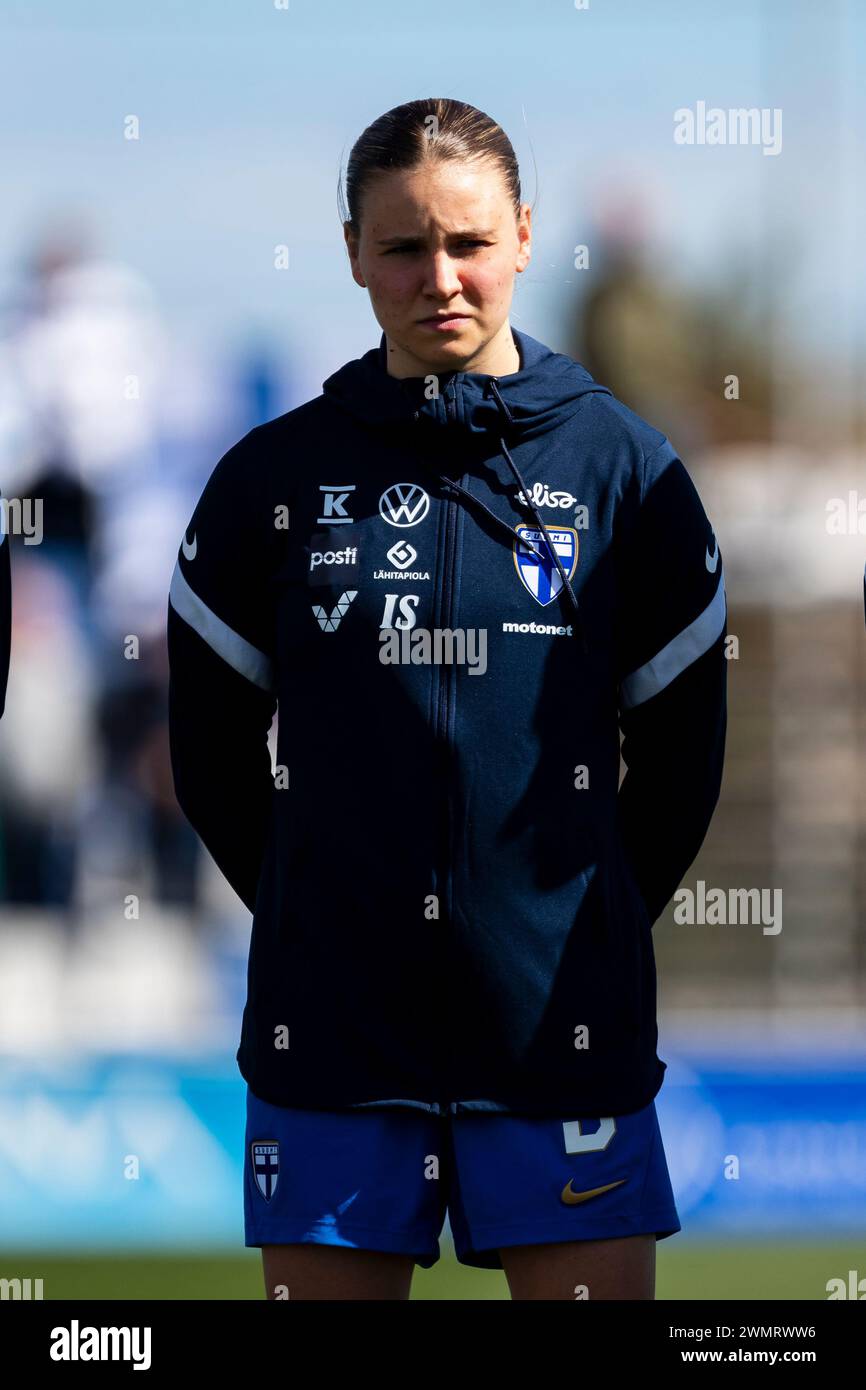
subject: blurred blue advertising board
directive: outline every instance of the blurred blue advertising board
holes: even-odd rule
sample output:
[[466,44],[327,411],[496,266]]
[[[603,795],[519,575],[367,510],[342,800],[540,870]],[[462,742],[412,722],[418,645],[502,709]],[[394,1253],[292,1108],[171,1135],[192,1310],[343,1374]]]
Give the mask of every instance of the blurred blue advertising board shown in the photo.
[[[10,1248],[155,1248],[241,1245],[245,1086],[232,1057],[111,1056],[64,1059],[0,1059],[0,1245]],[[662,1053],[669,1067],[656,1103],[684,1235],[743,1238],[779,1233],[850,1236],[866,1230],[866,1056],[816,1057],[798,1053],[734,1059],[667,1048]]]

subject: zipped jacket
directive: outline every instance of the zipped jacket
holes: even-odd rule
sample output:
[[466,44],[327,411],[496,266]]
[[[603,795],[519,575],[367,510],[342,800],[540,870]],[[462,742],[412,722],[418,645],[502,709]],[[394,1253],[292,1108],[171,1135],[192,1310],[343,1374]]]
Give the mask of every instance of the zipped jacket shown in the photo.
[[[168,615],[171,756],[178,802],[253,918],[238,1067],[254,1093],[273,1104],[318,1109],[408,1105],[436,1113],[486,1111],[553,1117],[623,1114],[646,1106],[661,1086],[652,928],[701,847],[720,791],[726,726],[725,592],[720,546],[675,446],[569,357],[514,329],[521,366],[507,376],[452,372],[429,378],[394,379],[386,370],[386,340],[327,379],[319,397],[247,433],[218,463],[185,530],[171,584]],[[274,758],[267,735],[278,710]]]

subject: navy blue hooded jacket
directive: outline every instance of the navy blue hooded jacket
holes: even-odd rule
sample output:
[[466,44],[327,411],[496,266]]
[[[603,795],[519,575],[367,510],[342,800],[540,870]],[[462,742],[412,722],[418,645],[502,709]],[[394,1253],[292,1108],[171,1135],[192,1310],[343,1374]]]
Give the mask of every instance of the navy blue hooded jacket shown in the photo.
[[[398,381],[386,369],[385,342],[330,376],[316,399],[248,433],[218,463],[189,522],[172,579],[168,614],[171,755],[178,800],[223,873],[254,916],[238,1066],[254,1093],[270,1103],[323,1110],[399,1104],[436,1112],[487,1110],[535,1116],[616,1115],[644,1107],[661,1087],[665,1064],[657,1057],[656,982],[651,929],[702,844],[720,791],[726,722],[725,597],[720,550],[693,484],[673,446],[570,358],[513,329],[521,370],[500,378],[461,372]],[[278,705],[277,767],[273,770],[266,735]],[[620,733],[627,772],[619,790]]]

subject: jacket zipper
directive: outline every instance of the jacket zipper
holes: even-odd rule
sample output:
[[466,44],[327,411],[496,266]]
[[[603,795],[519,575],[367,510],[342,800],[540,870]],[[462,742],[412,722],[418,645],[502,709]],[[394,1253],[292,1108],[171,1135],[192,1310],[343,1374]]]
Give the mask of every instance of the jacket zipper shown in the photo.
[[[444,854],[443,872],[440,877],[443,893],[448,935],[446,949],[446,991],[450,993],[450,947],[453,930],[453,860],[454,816],[452,777],[453,724],[449,715],[454,674],[448,664],[439,672],[436,707],[436,739],[443,742],[445,794],[443,804],[444,823],[441,843]],[[458,509],[458,500],[450,495],[446,502],[443,579],[439,618],[439,628],[451,629],[454,604]],[[444,1108],[447,1113],[454,1098],[452,1094],[454,1078],[452,1054],[446,1050]],[[455,387],[451,384],[446,390],[446,423],[453,421],[456,415]],[[443,1000],[443,1016],[450,1019],[450,999]]]

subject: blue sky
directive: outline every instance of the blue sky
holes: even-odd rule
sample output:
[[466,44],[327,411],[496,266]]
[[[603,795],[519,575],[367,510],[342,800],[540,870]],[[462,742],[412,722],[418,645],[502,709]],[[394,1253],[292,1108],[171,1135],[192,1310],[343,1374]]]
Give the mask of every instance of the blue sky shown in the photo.
[[[866,45],[866,7],[854,0],[661,3],[591,1],[586,12],[565,1],[442,4],[292,0],[287,11],[266,0],[149,0],[145,5],[88,0],[66,7],[37,0],[1,0],[0,121],[5,213],[0,226],[0,292],[13,282],[19,257],[44,227],[70,210],[88,214],[105,249],[147,275],[171,331],[213,346],[255,333],[303,358],[303,373],[314,383],[380,338],[366,295],[350,280],[335,198],[339,167],[361,130],[380,113],[415,96],[450,95],[472,102],[498,119],[516,146],[528,200],[536,200],[534,264],[520,282],[512,314],[515,324],[555,345],[558,326],[583,287],[570,248],[595,236],[594,211],[604,190],[621,182],[643,188],[652,208],[651,258],[663,276],[721,288],[744,262],[760,284],[778,275],[780,328],[806,352],[843,357],[864,334],[866,298],[863,257],[866,103],[860,82]],[[673,111],[703,100],[710,106],[783,108],[783,153],[769,158],[757,147],[680,147],[673,142]],[[271,258],[277,242],[290,246],[291,269],[275,273]],[[123,140],[121,122],[131,112],[141,119],[141,140]]]

